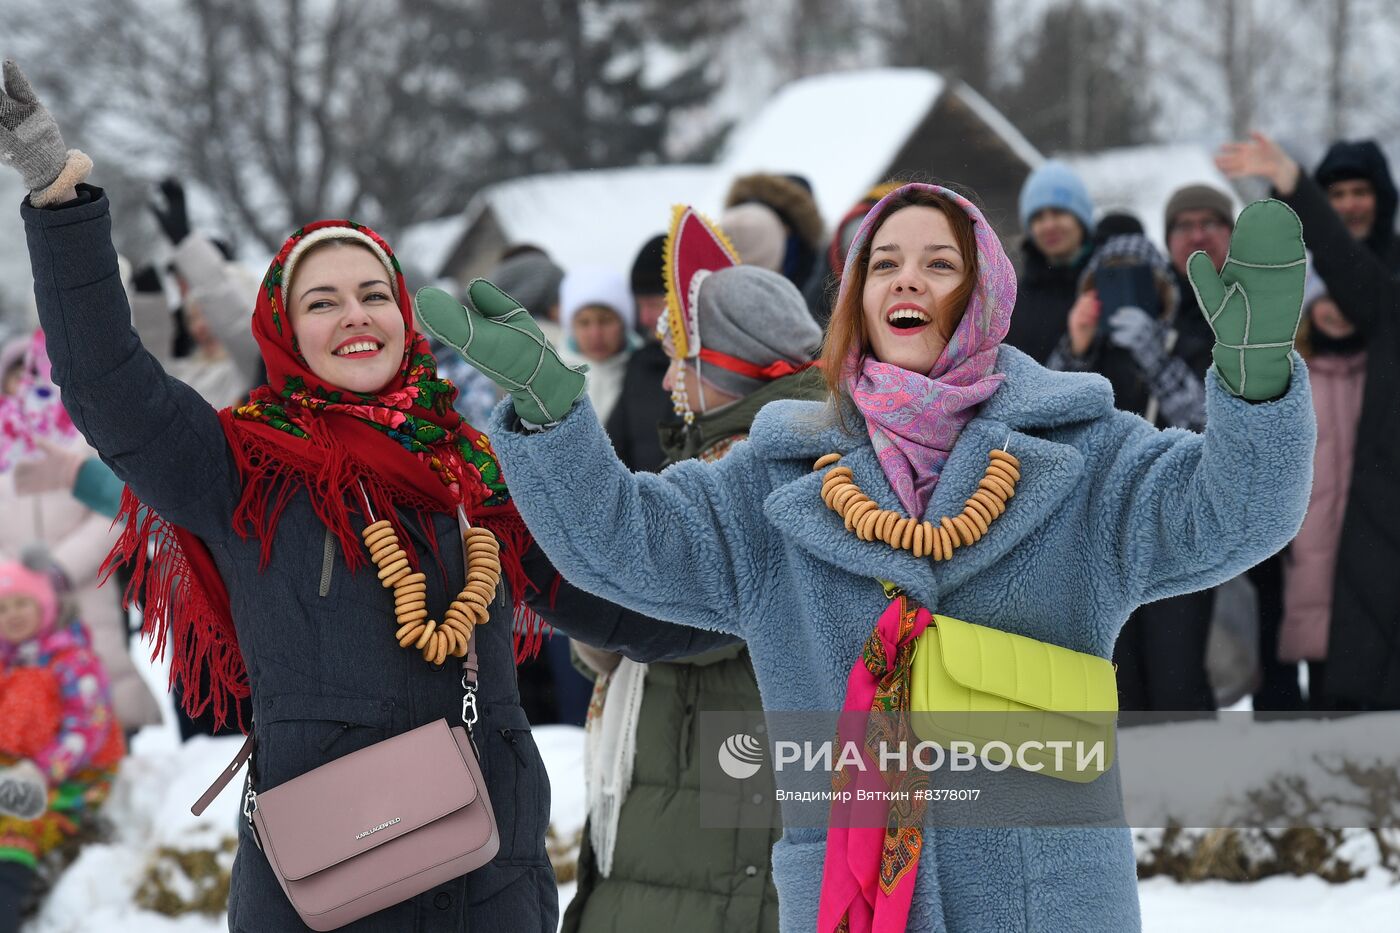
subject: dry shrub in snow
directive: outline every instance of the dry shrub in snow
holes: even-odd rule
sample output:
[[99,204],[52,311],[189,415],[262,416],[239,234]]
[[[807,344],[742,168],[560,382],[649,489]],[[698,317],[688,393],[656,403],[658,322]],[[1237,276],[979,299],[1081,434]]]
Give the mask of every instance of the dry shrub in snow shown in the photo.
[[233,859],[237,840],[227,837],[217,850],[162,847],[157,850],[148,865],[134,899],[140,907],[168,916],[196,913],[215,915],[223,913],[227,908]]
[[1378,761],[1367,763],[1344,758],[1334,763],[1315,755],[1313,760],[1324,776],[1321,781],[1294,774],[1276,774],[1261,787],[1247,792],[1239,821],[1249,828],[1187,828],[1176,826],[1134,832],[1139,878],[1164,875],[1179,881],[1221,880],[1247,882],[1277,875],[1315,875],[1335,884],[1359,878],[1373,868],[1391,872],[1400,884],[1400,774],[1392,763]]

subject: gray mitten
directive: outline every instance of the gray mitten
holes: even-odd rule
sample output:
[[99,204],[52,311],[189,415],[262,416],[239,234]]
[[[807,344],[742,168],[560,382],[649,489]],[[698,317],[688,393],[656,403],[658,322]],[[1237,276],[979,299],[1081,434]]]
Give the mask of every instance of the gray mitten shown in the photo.
[[0,815],[8,815],[23,820],[34,820],[46,811],[48,800],[48,789],[42,773],[32,762],[25,760],[8,768],[0,769]]
[[24,185],[31,191],[31,203],[40,207],[53,203],[60,192],[85,179],[93,166],[89,158],[79,150],[67,150],[57,123],[38,99],[17,64],[7,59],[3,66],[4,88],[0,92],[0,160],[11,165],[21,174]]
[[1140,308],[1127,306],[1120,308],[1111,315],[1108,322],[1110,330],[1109,342],[1127,351],[1143,374],[1150,378],[1158,373],[1166,363],[1167,357],[1161,322]]

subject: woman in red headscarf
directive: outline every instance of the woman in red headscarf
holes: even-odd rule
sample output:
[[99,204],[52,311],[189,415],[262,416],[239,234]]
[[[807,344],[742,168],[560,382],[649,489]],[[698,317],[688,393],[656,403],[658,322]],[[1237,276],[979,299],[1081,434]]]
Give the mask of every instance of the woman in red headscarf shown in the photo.
[[[524,600],[556,619],[578,618],[570,632],[647,660],[692,654],[731,639],[645,623],[560,582],[527,534],[500,474],[490,443],[452,410],[456,387],[438,376],[425,338],[415,330],[405,282],[390,246],[370,229],[346,220],[319,221],[294,232],[269,266],[251,321],[269,378],[239,405],[216,412],[189,387],[167,375],[134,334],[110,236],[109,204],[104,191],[81,183],[91,163],[64,148],[58,130],[11,62],[0,102],[0,155],[24,169],[31,194],[23,207],[40,315],[49,336],[54,377],[74,423],[125,483],[126,529],[114,556],[131,560],[144,597],[147,633],[172,654],[172,679],[180,681],[192,715],[211,707],[217,721],[238,720],[242,699],[257,723],[249,787],[260,793],[338,757],[443,717],[456,724],[465,708],[457,664],[468,646],[450,626],[423,627],[402,604],[415,601],[437,620],[466,582],[458,510],[497,539],[504,587],[482,610],[474,634],[480,666],[474,734],[502,842],[490,864],[342,928],[359,931],[554,930],[557,924],[557,888],[544,843],[549,817],[548,779],[518,695],[514,661],[538,649],[543,624]],[[281,891],[248,821],[241,821],[229,903],[231,930],[305,930]],[[405,565],[394,570],[362,543],[362,531],[377,519],[390,521]],[[415,579],[400,598],[380,583],[407,568]]]

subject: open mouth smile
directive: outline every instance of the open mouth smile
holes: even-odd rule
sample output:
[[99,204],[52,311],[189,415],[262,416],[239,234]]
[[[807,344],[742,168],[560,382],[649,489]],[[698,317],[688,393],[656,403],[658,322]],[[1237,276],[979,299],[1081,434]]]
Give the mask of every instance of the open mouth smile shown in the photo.
[[916,333],[933,322],[928,312],[911,303],[904,303],[895,306],[886,313],[886,321],[891,330],[904,335]]
[[347,341],[343,343],[333,351],[333,355],[340,358],[361,359],[376,355],[382,349],[383,344],[373,338],[359,337]]

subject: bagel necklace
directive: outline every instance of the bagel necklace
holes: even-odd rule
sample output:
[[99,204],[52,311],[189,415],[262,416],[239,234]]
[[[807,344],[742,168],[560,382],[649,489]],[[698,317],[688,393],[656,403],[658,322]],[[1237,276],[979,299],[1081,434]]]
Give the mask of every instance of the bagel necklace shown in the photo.
[[1019,460],[1003,448],[990,450],[988,464],[976,489],[959,515],[952,517],[944,516],[937,525],[888,510],[883,510],[855,484],[851,468],[837,464],[842,455],[835,453],[824,455],[815,462],[814,470],[826,470],[822,480],[821,497],[831,510],[842,517],[846,529],[865,541],[883,541],[893,548],[911,551],[915,557],[931,557],[935,562],[951,559],[956,549],[974,544],[988,532],[990,526],[1004,513],[1021,477]]
[[[419,651],[427,662],[440,666],[448,656],[461,658],[466,656],[474,627],[489,620],[489,607],[500,581],[499,542],[489,530],[467,526],[462,539],[466,561],[466,583],[439,623],[429,618],[426,606],[426,575],[421,571],[414,571],[389,519],[376,520],[362,484],[360,490],[370,523],[361,533],[382,586],[393,591],[396,631],[394,636],[401,647]],[[458,511],[464,526],[468,524],[460,505]]]

